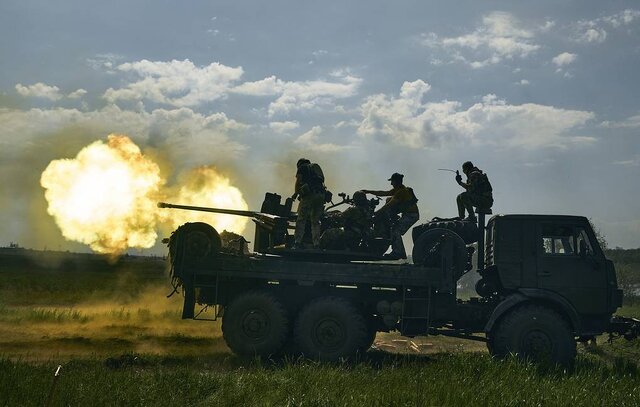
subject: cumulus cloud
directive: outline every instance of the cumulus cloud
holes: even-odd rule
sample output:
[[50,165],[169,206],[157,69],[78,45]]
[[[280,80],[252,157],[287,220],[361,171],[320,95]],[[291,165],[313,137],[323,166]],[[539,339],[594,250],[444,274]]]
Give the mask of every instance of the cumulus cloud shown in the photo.
[[30,85],[25,86],[19,83],[15,85],[16,91],[21,95],[27,97],[33,97],[42,98],[54,101],[60,100],[63,96],[57,86],[51,86],[40,82]]
[[571,53],[567,52],[563,52],[552,59],[552,62],[559,68],[572,63],[576,60],[577,56],[576,54]]
[[347,73],[341,72],[331,76],[336,77],[336,81],[317,80],[293,82],[285,81],[273,76],[258,81],[242,83],[231,90],[239,94],[258,96],[276,96],[275,100],[269,104],[268,113],[270,117],[279,114],[286,115],[293,111],[310,109],[331,104],[335,99],[346,98],[355,95],[362,80]]
[[320,137],[323,130],[320,126],[314,126],[313,128],[299,136],[294,142],[298,146],[307,150],[311,150],[323,152],[335,152],[344,150],[350,148],[349,146],[339,145],[331,143],[325,143],[321,142]]
[[459,101],[425,102],[424,98],[430,89],[430,85],[421,80],[404,83],[397,98],[381,94],[368,97],[361,107],[363,118],[358,129],[359,136],[416,148],[435,148],[446,145],[467,143],[496,145],[502,147],[515,147],[530,148],[553,147],[563,148],[570,144],[582,144],[594,142],[593,138],[569,133],[595,117],[592,112],[562,109],[551,106],[530,103],[519,105],[511,105],[493,95],[486,95],[481,101],[465,109]]
[[[167,109],[156,109],[151,112],[124,110],[114,105],[110,105],[102,109],[84,112],[76,109],[37,109],[23,110],[0,108],[0,121],[3,125],[3,131],[0,135],[1,152],[9,155],[32,145],[55,142],[49,138],[53,134],[63,134],[68,128],[82,128],[86,138],[92,141],[112,132],[128,134],[139,144],[163,150],[175,165],[194,165],[209,164],[215,160],[231,160],[240,156],[246,147],[232,139],[231,135],[244,131],[247,126],[228,118],[224,113],[202,114],[187,108]],[[22,140],[20,146],[15,143],[16,139]]]
[[182,61],[174,60],[168,62],[143,60],[119,65],[117,69],[122,72],[133,74],[140,79],[127,85],[126,87],[117,89],[110,88],[104,93],[104,98],[111,102],[119,100],[149,100],[153,102],[179,107],[191,107],[225,97],[234,83],[240,79],[243,74],[242,67],[231,67],[218,63],[212,63],[200,68],[187,59]]
[[617,29],[623,26],[627,26],[640,18],[640,10],[627,9],[613,15],[605,16],[590,20],[580,20],[574,24],[574,30],[573,39],[578,42],[587,43],[603,43],[607,38],[608,34],[607,29]]
[[[470,33],[455,37],[440,37],[434,33],[422,34],[421,41],[424,46],[439,47],[450,52],[453,60],[467,63],[473,68],[480,68],[493,64],[499,63],[505,59],[524,58],[541,47],[534,42],[535,30],[525,28],[517,18],[510,13],[502,12],[493,12],[483,17],[481,26]],[[540,28],[546,30],[550,29],[553,24],[551,23]],[[462,55],[463,51],[470,51],[471,55]]]
[[180,61],[175,60],[167,62],[143,60],[117,65],[118,71],[135,75],[138,79],[121,88],[108,88],[103,97],[111,103],[121,100],[136,101],[146,100],[176,107],[192,107],[227,97],[231,93],[259,97],[270,96],[276,99],[269,104],[268,111],[269,117],[279,114],[287,114],[293,111],[308,109],[331,104],[336,98],[345,98],[355,95],[361,79],[342,71],[330,74],[336,80],[285,81],[273,75],[257,81],[239,83],[243,73],[243,67],[230,67],[217,62],[200,68],[188,60]]
[[281,122],[270,122],[269,124],[269,128],[278,133],[285,133],[292,130],[296,129],[299,127],[299,123],[296,121],[283,121]]
[[80,88],[68,94],[67,97],[71,99],[78,99],[82,97],[87,94],[87,91],[84,89]]

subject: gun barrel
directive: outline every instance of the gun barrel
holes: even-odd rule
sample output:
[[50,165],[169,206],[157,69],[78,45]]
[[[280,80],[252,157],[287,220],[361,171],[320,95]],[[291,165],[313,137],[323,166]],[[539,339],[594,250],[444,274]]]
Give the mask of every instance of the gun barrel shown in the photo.
[[248,217],[267,216],[267,217],[276,216],[272,215],[262,214],[258,212],[232,209],[214,208],[196,206],[173,204],[162,202],[157,203],[158,208],[167,208],[176,209],[189,210],[222,214],[234,215]]

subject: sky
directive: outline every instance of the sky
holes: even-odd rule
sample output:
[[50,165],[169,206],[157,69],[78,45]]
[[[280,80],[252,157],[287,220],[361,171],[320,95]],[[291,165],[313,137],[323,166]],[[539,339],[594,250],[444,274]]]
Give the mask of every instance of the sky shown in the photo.
[[455,198],[460,191],[451,174],[437,168],[458,168],[469,159],[488,174],[494,188],[494,212],[587,215],[613,247],[640,248],[640,4],[633,1],[393,1],[312,2],[256,1],[54,1],[0,1],[0,193],[0,246],[14,241],[26,247],[80,250],[85,246],[65,241],[48,212],[39,176],[51,160],[74,157],[81,148],[112,133],[125,133],[147,153],[157,158],[173,177],[197,165],[215,165],[242,191],[250,208],[258,209],[266,191],[291,195],[297,158],[305,157],[321,164],[332,192],[387,188],[390,173],[401,172],[418,197],[422,220],[456,215]]

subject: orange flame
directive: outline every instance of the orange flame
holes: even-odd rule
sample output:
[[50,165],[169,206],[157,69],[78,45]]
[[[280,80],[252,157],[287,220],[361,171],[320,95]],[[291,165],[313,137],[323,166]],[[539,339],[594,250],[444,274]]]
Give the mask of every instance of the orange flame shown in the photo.
[[[246,219],[230,216],[171,211],[158,212],[156,202],[165,198],[168,190],[164,187],[165,181],[161,175],[159,166],[149,158],[143,155],[139,147],[125,135],[109,135],[106,143],[97,141],[83,148],[74,159],[53,160],[41,175],[41,184],[45,190],[45,197],[48,202],[48,213],[53,216],[63,235],[66,239],[87,244],[98,253],[121,254],[129,248],[150,248],[155,244],[157,237],[156,227],[158,222],[165,222],[174,228],[185,222],[198,220],[210,223],[221,232],[224,228],[240,234],[247,223]],[[202,167],[191,171],[185,176],[186,181],[172,201],[193,205],[245,209],[247,205],[238,189],[230,185],[229,180],[210,167]]]

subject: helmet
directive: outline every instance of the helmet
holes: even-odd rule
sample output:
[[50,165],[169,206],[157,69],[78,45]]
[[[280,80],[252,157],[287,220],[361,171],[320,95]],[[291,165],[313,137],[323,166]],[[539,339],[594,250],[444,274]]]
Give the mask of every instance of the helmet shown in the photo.
[[364,192],[360,191],[356,191],[353,195],[353,201],[355,205],[360,206],[366,205],[367,201],[366,195]]
[[471,161],[467,161],[462,165],[462,169],[465,170],[471,170],[474,166],[472,162]]
[[310,164],[310,160],[309,160],[305,158],[300,158],[297,162],[297,167],[299,168],[301,165]]

